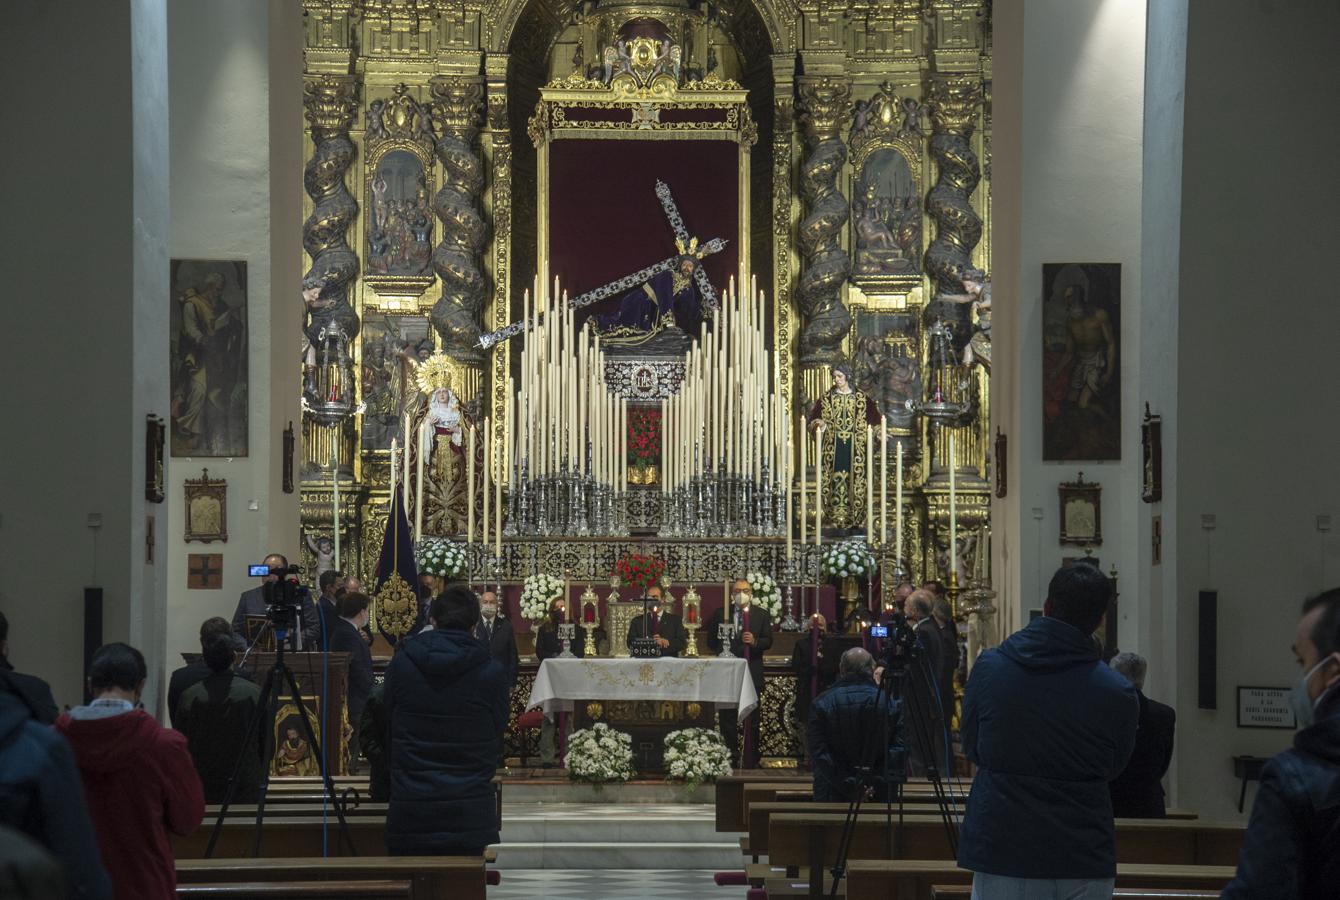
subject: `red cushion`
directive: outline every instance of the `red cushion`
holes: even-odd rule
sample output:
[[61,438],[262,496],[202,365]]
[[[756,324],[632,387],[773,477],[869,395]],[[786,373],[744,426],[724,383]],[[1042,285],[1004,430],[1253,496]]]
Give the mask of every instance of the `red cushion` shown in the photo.
[[499,870],[493,869],[488,869],[486,872],[486,884],[490,886],[495,886],[500,885],[501,879]]
[[525,712],[516,719],[516,727],[520,729],[526,729],[537,728],[541,726],[543,722],[543,712],[539,709],[534,709]]
[[714,874],[714,881],[717,886],[743,886],[747,885],[747,877],[745,872],[719,872]]

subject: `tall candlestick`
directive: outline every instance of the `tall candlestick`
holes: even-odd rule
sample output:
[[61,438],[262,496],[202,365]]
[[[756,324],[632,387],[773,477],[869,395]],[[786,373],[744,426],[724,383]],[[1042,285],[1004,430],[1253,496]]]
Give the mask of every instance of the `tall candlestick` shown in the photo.
[[410,462],[412,441],[410,415],[404,415],[402,466],[402,481],[401,485],[402,495],[402,505],[406,510],[407,516],[411,498],[410,489]]
[[390,477],[390,484],[388,506],[393,506],[397,487],[397,439],[393,437],[391,442],[389,471]]
[[[789,481],[783,480],[783,488],[785,492],[785,513],[786,543],[786,557],[789,562],[794,556],[792,522],[792,493]],[[786,448],[786,459],[789,459],[791,448],[790,434],[788,434]]]
[[949,492],[949,573],[951,578],[955,577],[957,559],[956,536],[956,487],[954,453],[954,435],[951,429],[948,438]]
[[431,445],[428,444],[429,424],[426,418],[418,432],[418,449],[416,461],[416,486],[414,536],[416,544],[421,541],[423,512],[426,493],[424,486],[424,474],[425,458]]
[[886,416],[881,416],[881,437],[880,442],[881,476],[880,525],[880,545],[883,549],[887,544],[887,504],[888,482],[887,421]]
[[467,545],[473,543],[475,538],[474,528],[475,524],[475,426],[470,426],[467,430],[467,488],[465,497],[467,505],[467,524],[466,541]]
[[808,441],[807,418],[802,415],[800,422],[800,449],[799,472],[800,508],[800,542],[803,547],[807,541],[807,518],[808,508],[807,488],[808,466]]
[[481,541],[487,549],[491,532],[491,521],[490,484],[492,477],[492,442],[491,419],[485,417],[483,436],[484,464],[481,480],[482,486],[482,516]]
[[337,571],[340,567],[341,548],[340,527],[339,460],[340,438],[339,428],[332,428],[332,511],[334,567]]
[[874,482],[873,447],[873,428],[867,423],[866,432],[866,476],[865,480],[866,494],[866,532],[867,538],[872,544],[874,540],[874,519],[873,486]]
[[815,502],[816,516],[816,522],[814,538],[814,544],[816,548],[821,547],[823,514],[823,453],[821,444],[823,428],[816,431],[815,465],[815,488],[816,498]]
[[499,445],[498,449],[499,455],[497,462],[499,477],[495,484],[494,499],[494,555],[495,559],[501,560],[502,552],[502,543],[503,523],[502,484],[505,479],[502,476],[502,471],[505,467],[502,442],[498,441]]
[[896,473],[895,496],[895,563],[901,563],[903,550],[903,463],[902,444],[900,440],[896,443]]

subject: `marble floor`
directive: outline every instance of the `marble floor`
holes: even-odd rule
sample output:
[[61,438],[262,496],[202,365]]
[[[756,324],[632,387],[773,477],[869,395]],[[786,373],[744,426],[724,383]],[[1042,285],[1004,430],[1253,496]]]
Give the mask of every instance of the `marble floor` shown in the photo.
[[488,889],[488,900],[531,900],[555,898],[570,900],[688,900],[701,898],[742,898],[746,889],[742,887],[718,887],[713,880],[713,872],[709,870],[565,870],[555,869],[533,870],[504,870],[501,874],[501,884]]

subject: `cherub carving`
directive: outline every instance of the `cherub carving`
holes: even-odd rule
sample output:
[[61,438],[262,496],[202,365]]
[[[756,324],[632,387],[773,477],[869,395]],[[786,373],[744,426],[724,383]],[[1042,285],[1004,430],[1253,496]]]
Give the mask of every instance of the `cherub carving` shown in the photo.
[[384,114],[385,102],[379,99],[370,103],[365,115],[366,128],[365,133],[365,139],[369,141],[386,139],[388,135],[384,125]]
[[921,104],[916,99],[908,97],[901,100],[902,120],[898,133],[900,137],[912,136],[925,137],[921,124],[922,114]]

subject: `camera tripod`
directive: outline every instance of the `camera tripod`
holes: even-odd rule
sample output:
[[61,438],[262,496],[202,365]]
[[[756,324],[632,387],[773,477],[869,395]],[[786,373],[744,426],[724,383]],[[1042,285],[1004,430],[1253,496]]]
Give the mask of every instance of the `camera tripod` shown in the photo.
[[339,823],[339,835],[350,856],[357,855],[344,815],[344,800],[338,796],[321,746],[313,729],[294,674],[285,661],[285,646],[289,630],[272,622],[265,627],[272,629],[275,636],[276,658],[264,681],[257,707],[251,718],[218,815],[214,824],[204,855],[207,860],[212,856],[230,806],[235,796],[239,779],[247,754],[253,750],[258,729],[267,723],[260,733],[262,776],[258,796],[251,858],[259,857],[266,800],[270,778],[272,757],[276,751],[273,725],[282,689],[286,686],[297,710],[299,719],[312,753],[317,762],[325,789],[332,801]]
[[[896,622],[883,662],[884,666],[871,713],[879,718],[877,727],[861,729],[868,736],[853,777],[847,781],[854,787],[838,843],[835,863],[831,869],[832,881],[828,897],[832,900],[837,897],[838,885],[845,874],[859,816],[867,790],[881,790],[884,794],[886,825],[886,859],[901,858],[904,814],[901,772],[895,781],[889,779],[889,726],[888,703],[899,704],[913,740],[927,750],[927,776],[931,783],[938,813],[945,828],[951,855],[956,857],[958,842],[955,810],[942,779],[938,763],[940,747],[932,739],[947,739],[948,723],[943,721],[938,698],[922,696],[920,691],[905,689],[910,667],[920,665],[919,671],[933,691],[936,683],[914,635],[903,620]],[[811,892],[821,885],[822,873],[810,872]],[[900,829],[893,829],[893,809],[896,801]],[[870,738],[875,740],[874,757],[870,752]],[[938,729],[931,723],[940,722]]]

